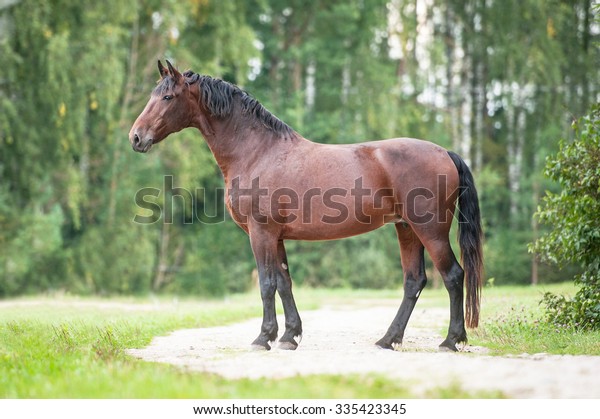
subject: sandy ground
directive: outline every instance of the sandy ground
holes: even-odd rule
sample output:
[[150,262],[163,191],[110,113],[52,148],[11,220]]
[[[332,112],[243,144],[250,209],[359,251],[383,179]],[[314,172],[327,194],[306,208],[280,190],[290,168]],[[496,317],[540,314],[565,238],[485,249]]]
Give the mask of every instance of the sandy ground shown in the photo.
[[[280,378],[314,374],[376,374],[399,380],[416,395],[426,396],[429,389],[457,384],[466,391],[500,391],[505,396],[515,398],[600,398],[600,356],[559,356],[543,354],[524,354],[504,357],[488,356],[485,347],[464,346],[460,353],[441,353],[436,349],[443,339],[439,332],[447,328],[448,312],[438,309],[416,309],[407,328],[403,346],[396,351],[378,349],[374,344],[385,332],[396,311],[393,306],[364,307],[353,309],[336,306],[302,313],[304,336],[297,351],[286,351],[275,348],[270,351],[252,351],[249,346],[260,330],[260,317],[228,326],[175,331],[168,336],[156,337],[147,348],[127,350],[132,356],[148,361],[171,363],[187,370],[213,373],[228,378]],[[284,322],[281,317],[279,323],[282,329]]]

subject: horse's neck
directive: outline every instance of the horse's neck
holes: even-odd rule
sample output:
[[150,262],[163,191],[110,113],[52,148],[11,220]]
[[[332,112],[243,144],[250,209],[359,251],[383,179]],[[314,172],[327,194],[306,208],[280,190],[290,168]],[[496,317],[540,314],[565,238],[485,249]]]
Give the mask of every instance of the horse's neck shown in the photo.
[[279,143],[286,141],[281,136],[267,129],[246,127],[241,129],[234,121],[228,120],[221,121],[213,119],[204,118],[203,122],[197,127],[201,132],[226,180],[227,181],[238,176],[242,176],[246,173],[251,173],[253,168],[260,160],[272,158],[273,154],[278,152],[282,147],[273,147]]
[[225,133],[220,124],[216,123],[205,118],[200,118],[199,123],[194,126],[200,130],[220,169],[224,176],[227,177],[231,167],[236,165],[235,164],[239,158],[235,149],[236,138],[232,135],[228,133]]

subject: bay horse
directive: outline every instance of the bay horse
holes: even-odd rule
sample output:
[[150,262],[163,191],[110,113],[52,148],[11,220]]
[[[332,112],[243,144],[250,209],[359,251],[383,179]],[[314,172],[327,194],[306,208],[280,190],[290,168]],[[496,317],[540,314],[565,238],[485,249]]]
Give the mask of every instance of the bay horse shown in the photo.
[[[302,336],[302,325],[292,292],[292,286],[284,240],[334,240],[368,232],[389,223],[394,224],[399,241],[404,281],[404,294],[398,311],[386,333],[375,345],[389,350],[401,343],[407,323],[419,296],[427,281],[424,263],[424,249],[428,252],[436,268],[441,274],[450,299],[450,321],[447,335],[439,350],[457,351],[457,344],[467,340],[465,325],[471,329],[478,326],[482,277],[482,231],[477,193],[471,171],[460,156],[433,143],[417,139],[401,138],[352,144],[330,145],[310,142],[272,114],[255,99],[238,87],[225,81],[187,71],[182,74],[168,60],[166,68],[158,61],[160,79],[145,107],[130,129],[129,139],[134,151],[144,153],[171,134],[188,127],[196,127],[205,139],[224,177],[226,206],[233,220],[247,233],[256,262],[263,308],[263,318],[259,335],[252,344],[253,348],[270,350],[278,335],[274,294],[278,291],[284,309],[285,331],[279,340],[279,348],[293,350],[299,346],[295,339]],[[462,267],[457,261],[450,244],[449,234],[457,202]],[[466,302],[463,310],[463,283],[466,275]]]

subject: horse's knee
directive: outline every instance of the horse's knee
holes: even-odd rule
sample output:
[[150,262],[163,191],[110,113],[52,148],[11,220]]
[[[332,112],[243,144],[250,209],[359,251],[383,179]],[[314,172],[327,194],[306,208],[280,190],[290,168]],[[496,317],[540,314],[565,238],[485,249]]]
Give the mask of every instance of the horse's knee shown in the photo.
[[274,298],[277,288],[277,281],[273,277],[269,275],[260,279],[260,290],[261,296],[263,300],[268,300]]
[[427,278],[425,273],[412,274],[410,272],[406,274],[404,286],[405,295],[409,298],[417,298],[422,290],[423,290],[427,283]]

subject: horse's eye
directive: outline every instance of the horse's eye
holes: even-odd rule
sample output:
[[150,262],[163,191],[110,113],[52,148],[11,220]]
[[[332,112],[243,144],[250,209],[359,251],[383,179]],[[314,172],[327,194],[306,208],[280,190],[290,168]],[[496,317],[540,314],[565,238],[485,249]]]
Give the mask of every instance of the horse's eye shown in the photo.
[[171,95],[165,95],[163,98],[163,100],[169,101],[169,100],[173,99],[173,96]]

